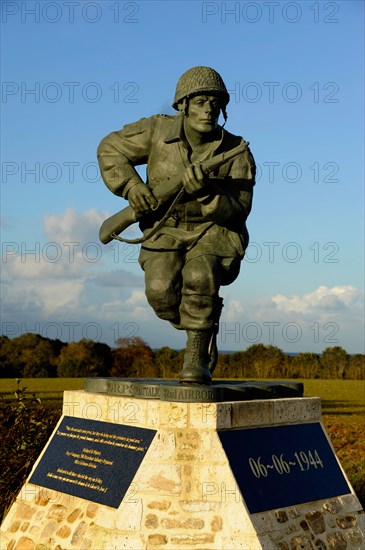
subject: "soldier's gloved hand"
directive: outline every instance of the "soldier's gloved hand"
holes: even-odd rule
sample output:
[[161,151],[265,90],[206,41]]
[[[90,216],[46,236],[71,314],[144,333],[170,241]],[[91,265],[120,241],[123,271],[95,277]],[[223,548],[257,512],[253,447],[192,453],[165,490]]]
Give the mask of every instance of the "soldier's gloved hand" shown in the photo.
[[131,207],[136,211],[140,211],[141,212],[151,210],[151,208],[157,205],[157,201],[153,194],[147,185],[140,183],[142,184],[137,184],[130,188],[127,197]]
[[195,165],[191,165],[186,169],[182,179],[182,182],[186,192],[189,194],[194,194],[198,192],[206,186],[207,182],[206,178],[201,168],[200,164]]

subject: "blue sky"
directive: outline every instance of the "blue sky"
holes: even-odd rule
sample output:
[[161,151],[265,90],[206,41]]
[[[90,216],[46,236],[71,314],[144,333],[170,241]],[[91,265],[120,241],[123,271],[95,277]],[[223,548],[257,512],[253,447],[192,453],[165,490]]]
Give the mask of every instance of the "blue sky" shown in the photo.
[[[184,347],[185,336],[157,318],[145,300],[143,275],[138,264],[138,247],[114,243],[103,247],[97,238],[101,221],[124,206],[124,201],[110,193],[101,181],[96,164],[96,147],[103,136],[139,118],[163,112],[172,113],[171,105],[178,77],[191,66],[208,65],[220,72],[231,94],[226,128],[249,141],[259,169],[253,208],[248,223],[251,241],[237,282],[221,291],[225,304],[218,343],[221,350],[244,349],[254,343],[273,344],[288,352],[317,351],[339,344],[351,353],[364,352],[363,284],[364,280],[364,222],[363,1],[314,2],[248,2],[150,1],[122,2],[105,0],[97,2],[29,2],[2,1],[1,198],[2,256],[2,333],[11,336],[33,330],[51,338],[75,340],[85,337],[113,344],[115,337],[139,335],[152,346]],[[138,226],[133,226],[129,236],[138,236]]]

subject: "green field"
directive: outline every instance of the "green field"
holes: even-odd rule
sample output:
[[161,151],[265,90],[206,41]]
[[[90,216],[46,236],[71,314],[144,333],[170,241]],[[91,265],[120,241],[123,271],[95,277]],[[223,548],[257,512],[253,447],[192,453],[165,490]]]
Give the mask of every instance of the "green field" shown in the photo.
[[[23,397],[30,398],[35,394],[43,402],[52,402],[61,404],[63,395],[62,392],[66,390],[76,390],[83,389],[84,382],[84,378],[26,378],[21,379],[20,388],[26,391]],[[17,389],[17,383],[15,379],[0,379],[0,398],[2,397],[6,401],[13,400],[15,397],[14,393]]]
[[365,414],[365,381],[349,380],[301,380],[304,384],[304,396],[320,397],[322,401],[322,410],[323,414],[334,414],[338,415],[361,414]]
[[[84,384],[84,378],[23,378],[21,381],[21,387],[27,387],[27,390],[34,392],[54,391],[58,391],[82,389]],[[7,379],[0,379],[0,393],[2,392],[15,391],[17,384],[14,378],[9,378]]]
[[[304,385],[304,392],[305,396],[311,396],[320,397],[322,401],[322,411],[324,415],[333,414],[339,415],[360,414],[365,414],[365,381],[347,380],[326,380],[300,380]],[[84,384],[84,378],[30,378],[21,380],[21,387],[26,388],[27,396],[31,396],[34,392],[44,401],[62,399],[62,391],[67,390],[75,390],[82,389]],[[9,398],[13,398],[13,393],[8,393],[16,391],[17,385],[14,379],[0,379],[0,393],[7,393],[4,397]]]

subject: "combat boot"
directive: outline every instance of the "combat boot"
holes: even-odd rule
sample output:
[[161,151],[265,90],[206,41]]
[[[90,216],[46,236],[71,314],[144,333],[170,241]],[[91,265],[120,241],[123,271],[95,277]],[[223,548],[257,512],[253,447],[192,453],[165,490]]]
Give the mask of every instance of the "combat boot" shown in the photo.
[[211,329],[206,330],[187,330],[187,334],[188,338],[186,351],[184,357],[183,368],[179,376],[180,382],[186,382],[190,383],[211,385],[211,374],[209,368],[209,360],[208,349],[212,334]]
[[219,322],[221,314],[223,307],[223,299],[220,297],[218,297],[215,306],[215,319],[208,348],[209,362],[208,367],[211,373],[215,370],[218,360],[217,336],[219,331]]

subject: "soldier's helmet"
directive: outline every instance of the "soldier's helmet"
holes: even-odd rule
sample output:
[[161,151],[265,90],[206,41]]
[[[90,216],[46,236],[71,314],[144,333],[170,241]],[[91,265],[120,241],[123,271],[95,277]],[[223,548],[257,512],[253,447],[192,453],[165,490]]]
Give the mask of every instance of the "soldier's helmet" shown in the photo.
[[174,100],[172,105],[174,109],[178,110],[178,103],[185,98],[201,93],[211,93],[218,96],[222,99],[222,106],[224,110],[229,101],[230,97],[222,78],[217,71],[209,67],[201,66],[197,66],[186,71],[180,78],[177,84]]

